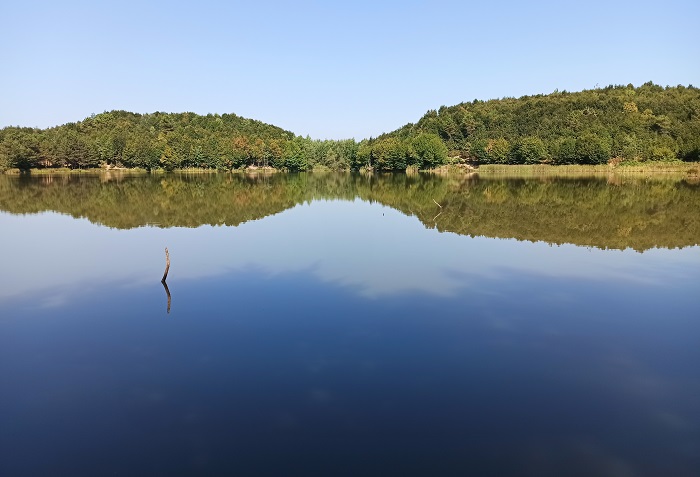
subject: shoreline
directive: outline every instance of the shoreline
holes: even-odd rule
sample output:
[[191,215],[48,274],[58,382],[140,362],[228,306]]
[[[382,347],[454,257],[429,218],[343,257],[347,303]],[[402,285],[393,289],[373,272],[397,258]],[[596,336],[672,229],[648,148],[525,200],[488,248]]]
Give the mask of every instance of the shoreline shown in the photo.
[[[448,174],[477,175],[487,177],[519,177],[523,178],[538,177],[571,177],[619,175],[682,176],[694,179],[700,179],[700,162],[681,162],[679,163],[660,163],[617,165],[548,165],[544,164],[522,165],[508,165],[486,164],[475,167],[460,165],[444,165],[437,168],[418,171],[414,170],[396,171],[394,173],[405,173],[411,175],[421,172],[441,175]],[[198,168],[175,169],[171,171],[160,169],[149,170],[138,168],[106,168],[72,169],[63,168],[49,169],[31,169],[27,172],[16,169],[8,169],[1,173],[8,175],[26,175],[31,176],[64,175],[141,175],[149,174],[164,175],[169,173],[186,174],[247,174],[252,175],[284,173],[287,171],[268,167],[225,170]],[[324,168],[317,170],[313,169],[305,172],[348,172],[347,169],[335,171]]]
[[[524,165],[507,165],[485,164],[473,169],[462,171],[466,173],[477,173],[480,177],[493,178],[514,178],[599,177],[619,176],[680,177],[695,179],[700,179],[700,163],[695,162],[681,163],[656,163],[644,164],[614,165],[548,165],[544,164]],[[454,166],[447,166],[447,173],[451,173]]]

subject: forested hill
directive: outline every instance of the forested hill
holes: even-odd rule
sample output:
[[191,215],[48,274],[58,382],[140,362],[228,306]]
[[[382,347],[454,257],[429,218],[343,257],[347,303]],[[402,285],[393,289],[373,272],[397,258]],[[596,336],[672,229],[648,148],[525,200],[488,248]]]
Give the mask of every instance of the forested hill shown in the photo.
[[0,171],[4,158],[6,167],[15,167],[20,169],[61,167],[76,168],[88,168],[106,166],[153,169],[170,169],[186,167],[221,168],[235,168],[255,162],[261,165],[269,158],[281,156],[285,145],[294,138],[294,134],[272,125],[230,114],[204,116],[193,113],[167,113],[139,114],[123,111],[112,111],[92,116],[84,120],[44,130],[11,127],[0,130]]
[[573,93],[557,91],[551,94],[471,102],[429,111],[415,124],[409,124],[379,139],[405,141],[421,133],[431,133],[439,135],[453,156],[457,155],[481,163],[503,163],[601,164],[610,161],[643,161],[700,160],[700,89],[691,86],[661,87],[650,82],[638,87],[628,86],[613,86]]
[[700,161],[700,89],[690,86],[663,87],[647,83],[639,87],[613,86],[574,93],[556,92],[551,94],[465,103],[430,111],[417,122],[376,138],[362,140],[320,141],[301,137],[275,126],[230,114],[201,116],[193,113],[163,113],[143,114],[115,111],[94,115],[82,121],[47,129],[8,127],[0,130],[0,172],[7,169],[119,167],[168,170],[190,168],[229,170],[255,166],[271,166],[282,170],[301,171],[321,166],[332,169],[404,170],[408,167],[427,169],[448,163],[465,162],[473,164],[614,164],[653,161]]

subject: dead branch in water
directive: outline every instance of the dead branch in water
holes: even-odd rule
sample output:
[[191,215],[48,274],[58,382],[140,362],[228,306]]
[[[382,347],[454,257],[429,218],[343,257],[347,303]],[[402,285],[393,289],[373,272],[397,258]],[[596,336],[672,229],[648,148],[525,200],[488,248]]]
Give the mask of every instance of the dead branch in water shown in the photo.
[[165,284],[167,277],[169,269],[170,264],[169,253],[167,246],[165,249],[166,261],[166,266],[165,271],[163,277],[161,281],[164,285]]

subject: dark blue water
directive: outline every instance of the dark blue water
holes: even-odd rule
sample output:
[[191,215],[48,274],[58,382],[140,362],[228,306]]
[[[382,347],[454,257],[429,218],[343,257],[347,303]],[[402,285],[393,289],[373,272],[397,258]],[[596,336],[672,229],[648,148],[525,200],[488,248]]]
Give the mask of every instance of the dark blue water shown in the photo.
[[[700,470],[700,251],[696,246],[680,250],[614,251],[462,236],[427,230],[415,220],[386,207],[359,202],[319,201],[237,227],[114,230],[54,214],[27,216],[0,215],[6,258],[0,277],[0,476],[147,476],[214,475],[266,476],[415,475],[464,476],[695,476]],[[160,279],[164,262],[162,244],[171,248],[170,311]],[[36,244],[52,243],[45,253]]]

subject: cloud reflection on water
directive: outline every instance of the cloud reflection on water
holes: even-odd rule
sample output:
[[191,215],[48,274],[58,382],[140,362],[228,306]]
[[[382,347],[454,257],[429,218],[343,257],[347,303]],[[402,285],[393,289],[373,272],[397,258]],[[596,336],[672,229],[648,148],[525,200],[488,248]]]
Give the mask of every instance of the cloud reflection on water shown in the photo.
[[149,283],[159,277],[164,266],[163,247],[168,246],[172,255],[171,281],[216,276],[232,270],[254,267],[274,274],[311,269],[321,280],[353,286],[364,296],[376,297],[410,291],[449,296],[466,287],[478,287],[480,280],[518,271],[532,271],[546,276],[561,277],[663,283],[667,275],[690,269],[692,263],[700,265],[699,247],[676,250],[654,249],[643,252],[590,249],[571,245],[551,246],[545,243],[520,242],[513,239],[472,238],[425,228],[417,219],[376,203],[320,200],[300,205],[281,213],[235,227],[161,228],[144,227],[130,230],[116,230],[54,213],[24,216],[0,213],[0,227],[3,231],[4,264],[0,279],[0,299],[60,285],[127,280],[135,285]]

